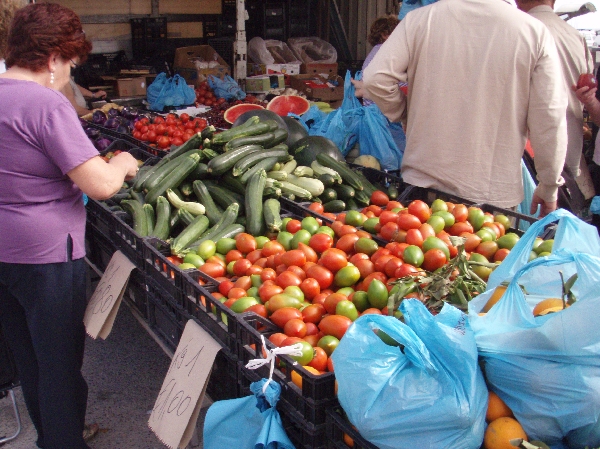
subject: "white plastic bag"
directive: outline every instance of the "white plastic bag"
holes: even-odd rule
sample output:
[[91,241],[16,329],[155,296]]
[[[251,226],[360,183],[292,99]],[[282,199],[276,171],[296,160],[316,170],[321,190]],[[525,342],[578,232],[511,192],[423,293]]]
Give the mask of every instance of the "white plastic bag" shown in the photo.
[[298,38],[292,38],[288,39],[287,43],[298,59],[304,63],[333,63],[337,62],[337,51],[331,44],[317,37],[300,37]]

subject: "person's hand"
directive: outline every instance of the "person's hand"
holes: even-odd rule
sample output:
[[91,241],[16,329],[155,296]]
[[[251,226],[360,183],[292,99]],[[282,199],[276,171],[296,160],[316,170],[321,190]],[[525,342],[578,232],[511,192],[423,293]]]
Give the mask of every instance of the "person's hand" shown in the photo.
[[597,88],[591,88],[585,86],[579,89],[578,90],[576,84],[571,87],[575,93],[580,102],[585,105],[588,105],[594,101],[596,97]]
[[354,85],[355,89],[355,96],[358,98],[363,98],[364,94],[363,87],[363,81],[361,80],[356,80],[352,78],[351,79],[351,83]]
[[130,153],[126,152],[122,152],[109,159],[109,164],[116,164],[123,167],[126,170],[125,181],[132,179],[136,176],[139,170],[138,162]]
[[106,98],[107,94],[105,91],[101,90],[98,91],[93,93],[92,94],[92,98],[95,99],[102,99]]
[[532,199],[530,210],[530,215],[536,214],[539,204],[540,208],[539,218],[542,218],[551,212],[557,209],[557,201],[549,202],[545,201],[534,192]]

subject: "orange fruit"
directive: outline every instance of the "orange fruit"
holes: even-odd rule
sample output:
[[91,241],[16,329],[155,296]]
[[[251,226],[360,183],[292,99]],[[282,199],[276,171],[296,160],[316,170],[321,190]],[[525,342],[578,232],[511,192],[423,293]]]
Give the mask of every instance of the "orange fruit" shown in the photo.
[[344,433],[343,436],[343,440],[346,445],[347,446],[351,448],[354,447],[354,442],[352,438],[348,434]]
[[489,312],[489,311],[501,298],[506,290],[507,286],[505,285],[498,285],[494,290],[493,294],[492,294],[487,302],[484,306],[481,311],[485,313]]
[[528,442],[528,437],[520,424],[516,419],[508,417],[501,417],[489,423],[484,435],[484,449],[515,449],[510,443],[510,440],[520,438]]
[[[559,311],[563,310],[563,300],[559,298],[548,298],[541,301],[534,307],[533,312],[533,316],[541,316],[545,315],[549,313],[559,312]],[[570,306],[566,303],[566,307]]]
[[[293,383],[301,389],[302,389],[302,385],[303,381],[301,376],[297,371],[293,370],[292,369],[291,375],[291,379]],[[315,375],[320,375],[321,373],[316,369],[312,367],[308,366],[303,366],[302,368],[306,370]]]
[[514,417],[512,410],[508,407],[504,401],[495,393],[493,391],[489,391],[488,398],[488,406],[486,414],[486,422],[491,422],[499,418],[504,417]]

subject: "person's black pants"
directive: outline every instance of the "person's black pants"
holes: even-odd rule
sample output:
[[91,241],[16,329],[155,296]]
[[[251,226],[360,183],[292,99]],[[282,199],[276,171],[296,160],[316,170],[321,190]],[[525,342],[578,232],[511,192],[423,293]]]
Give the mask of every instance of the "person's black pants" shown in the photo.
[[14,355],[25,401],[32,421],[38,433],[38,446],[47,449],[90,449],[83,439],[88,389],[81,372],[85,340],[85,329],[83,321],[86,305],[86,280],[84,259],[62,263],[33,265],[0,263],[0,321],[6,340]]

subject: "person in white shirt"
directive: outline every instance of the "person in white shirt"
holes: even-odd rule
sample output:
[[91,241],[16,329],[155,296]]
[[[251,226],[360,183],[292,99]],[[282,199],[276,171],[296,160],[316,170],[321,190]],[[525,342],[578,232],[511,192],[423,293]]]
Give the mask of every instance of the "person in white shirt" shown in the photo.
[[15,11],[28,3],[24,0],[2,0],[0,3],[0,73],[6,72],[6,68],[4,58],[8,36],[9,28]]
[[[566,114],[567,100],[558,54],[552,37],[545,25],[502,0],[441,0],[436,3],[411,11],[399,24],[364,72],[364,95],[372,99],[391,121],[406,120],[407,143],[402,166],[402,177],[408,184],[445,191],[471,201],[509,208],[517,206],[524,198],[521,170],[521,160],[528,134],[536,153],[535,164],[539,183],[532,198],[532,213],[540,206],[541,217],[556,209],[558,188],[563,182],[561,175],[567,148]],[[398,82],[409,82],[408,97],[400,94]]]

